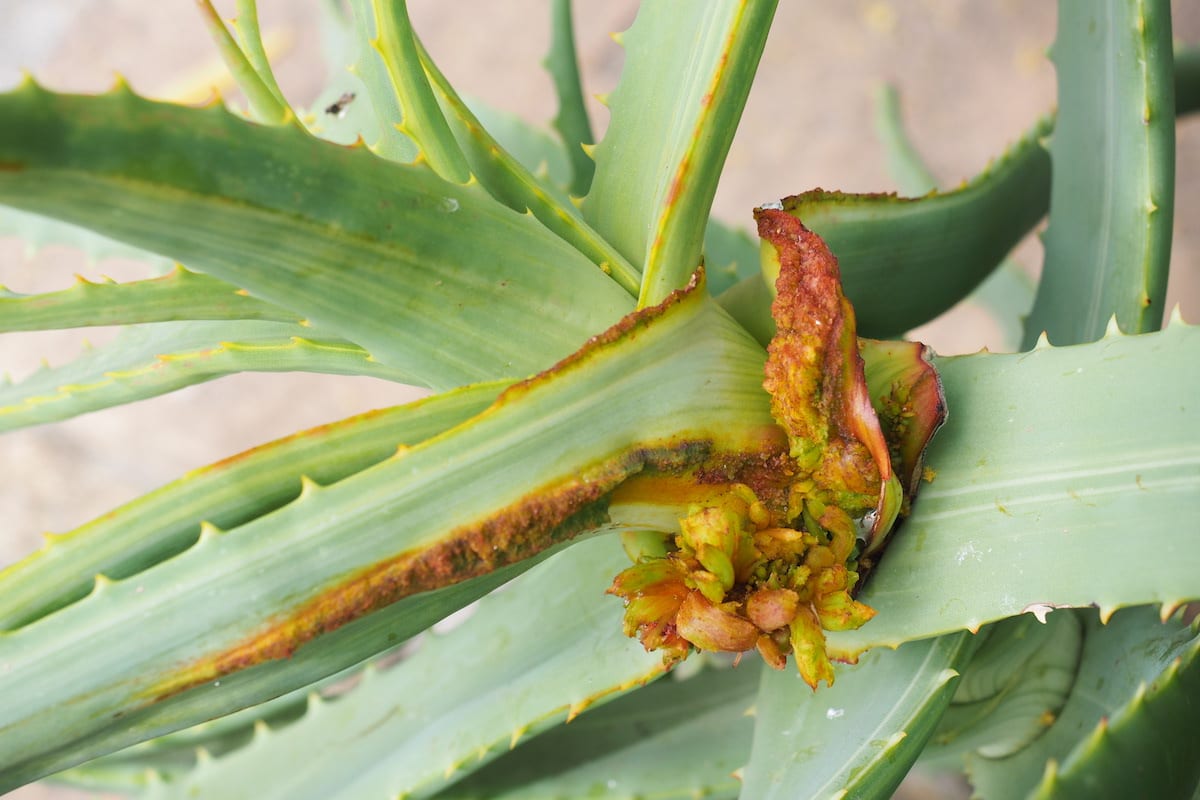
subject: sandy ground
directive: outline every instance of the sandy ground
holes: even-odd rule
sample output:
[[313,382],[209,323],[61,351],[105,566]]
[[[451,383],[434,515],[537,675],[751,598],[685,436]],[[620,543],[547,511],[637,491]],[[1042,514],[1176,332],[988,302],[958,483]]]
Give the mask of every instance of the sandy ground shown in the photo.
[[[714,206],[717,216],[747,225],[753,205],[818,186],[851,191],[894,190],[873,132],[873,90],[884,80],[899,84],[912,134],[936,173],[950,186],[976,173],[1054,103],[1054,71],[1042,54],[1055,35],[1053,5],[1042,0],[860,0],[839,3],[783,0]],[[289,374],[236,376],[145,402],[6,436],[0,446],[0,566],[39,546],[41,530],[62,531],[206,462],[297,429],[410,398],[411,390],[370,380]],[[5,0],[0,6],[0,88],[15,84],[22,66],[55,90],[103,91],[120,71],[140,93],[166,97],[211,75],[216,56],[191,3],[135,0]],[[555,114],[551,85],[538,66],[549,44],[544,0],[460,3],[411,0],[415,26],[455,84],[500,108],[541,123]],[[1169,303],[1180,302],[1188,320],[1200,322],[1200,121],[1193,119],[1179,126],[1176,229]],[[311,1],[259,0],[265,28],[280,45],[279,79],[289,97],[301,106],[318,91],[325,76]],[[0,282],[22,292],[63,288],[73,272],[130,279],[145,272],[139,264],[113,261],[87,265],[74,251],[54,246],[30,255],[20,242],[0,238]],[[619,76],[623,53],[604,33],[627,28],[637,6],[634,2],[576,3],[587,91],[609,92]],[[110,333],[101,330],[0,337],[0,369],[18,378],[33,370],[43,357],[60,364],[78,351],[82,337],[101,343]],[[990,330],[961,309],[922,333],[942,352],[972,351],[989,342]],[[1176,1],[1176,37],[1200,42],[1200,4]],[[23,800],[84,795],[32,786],[9,796]],[[955,787],[908,784],[908,797],[955,796]],[[1042,256],[1036,241],[1019,249],[1019,258],[1033,270]],[[593,103],[596,126],[603,127],[607,112]],[[217,5],[232,14],[232,0]]]

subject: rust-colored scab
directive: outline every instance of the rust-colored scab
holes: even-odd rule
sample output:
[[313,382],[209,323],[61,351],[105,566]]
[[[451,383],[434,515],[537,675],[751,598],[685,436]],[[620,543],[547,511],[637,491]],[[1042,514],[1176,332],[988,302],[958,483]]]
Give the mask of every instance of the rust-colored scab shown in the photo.
[[0,172],[18,172],[26,170],[26,165],[15,162],[6,162],[0,161]]
[[703,459],[709,448],[708,442],[685,441],[661,448],[639,448],[590,469],[587,475],[535,491],[515,503],[474,524],[460,527],[424,549],[407,552],[365,569],[320,594],[270,626],[229,649],[183,669],[165,683],[154,688],[151,693],[157,701],[266,661],[288,658],[306,642],[404,598],[476,578],[528,558],[607,522],[608,500],[614,488],[631,475],[646,469],[665,471],[683,469]]
[[764,386],[772,397],[772,413],[793,440],[793,456],[821,484],[863,495],[877,494],[880,481],[890,478],[890,457],[866,389],[863,364],[858,354],[853,307],[842,294],[837,260],[822,240],[788,212],[774,209],[758,209],[755,213],[760,236],[775,248],[781,263],[772,310],[778,330],[769,347]]

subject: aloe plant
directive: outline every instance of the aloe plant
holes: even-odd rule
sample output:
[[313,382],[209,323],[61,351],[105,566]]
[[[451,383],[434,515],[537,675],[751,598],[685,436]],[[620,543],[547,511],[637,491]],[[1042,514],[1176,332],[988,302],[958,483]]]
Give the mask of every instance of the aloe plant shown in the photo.
[[[981,797],[1191,797],[1200,783],[1200,639],[1181,608],[1200,594],[1189,522],[1200,510],[1200,333],[1177,317],[1160,329],[1173,215],[1175,118],[1197,104],[1196,51],[1173,51],[1167,0],[1059,0],[1059,108],[978,176],[952,191],[914,191],[915,198],[808,191],[755,210],[760,242],[709,217],[713,194],[776,9],[769,1],[647,2],[621,40],[627,60],[598,144],[583,104],[569,0],[553,3],[554,46],[547,61],[560,101],[554,137],[465,103],[421,45],[402,2],[327,3],[325,25],[352,67],[309,111],[294,108],[274,79],[252,0],[240,0],[232,30],[201,0],[198,6],[249,103],[248,112],[150,102],[121,85],[101,96],[57,95],[28,80],[0,101],[0,224],[39,235],[96,242],[79,227],[176,266],[171,273],[38,295],[0,294],[3,331],[124,324],[114,343],[0,389],[0,427],[42,425],[240,371],[302,370],[372,376],[433,389],[430,398],[304,431],[193,472],[62,536],[0,574],[0,792],[43,778],[155,797],[887,797],[920,758],[928,769],[965,770]],[[1013,328],[1031,307],[1021,351],[941,358],[898,336],[976,291]],[[1036,294],[1014,302],[1002,259],[1047,213],[1046,262]],[[892,113],[886,138],[912,185],[929,181]],[[432,626],[478,599],[472,616],[446,631]]]

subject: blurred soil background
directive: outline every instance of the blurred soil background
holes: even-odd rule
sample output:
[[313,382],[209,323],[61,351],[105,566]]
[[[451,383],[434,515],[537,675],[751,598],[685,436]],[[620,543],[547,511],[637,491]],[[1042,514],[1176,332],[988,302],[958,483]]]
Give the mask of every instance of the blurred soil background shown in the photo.
[[[1054,105],[1055,74],[1043,53],[1054,37],[1054,4],[1041,0],[876,0],[783,0],[713,208],[721,219],[749,227],[753,206],[816,187],[854,191],[895,191],[873,124],[875,90],[885,80],[899,85],[909,132],[944,186],[953,186],[977,173]],[[295,430],[415,397],[414,390],[368,379],[290,374],[234,376],[147,401],[5,436],[0,442],[0,567],[39,547],[41,531],[62,532],[198,466]],[[0,5],[0,90],[16,86],[23,68],[55,91],[100,92],[121,73],[139,93],[167,99],[221,81],[222,68],[192,3],[185,0],[4,0]],[[428,48],[457,87],[501,109],[546,126],[556,111],[551,84],[539,65],[549,45],[547,0],[456,3],[410,0],[411,15]],[[277,76],[292,104],[303,108],[322,89],[329,70],[322,61],[315,0],[259,0],[263,28],[278,57]],[[1180,302],[1185,319],[1200,323],[1200,118],[1179,124],[1175,235],[1168,307]],[[18,293],[67,288],[73,274],[131,279],[148,275],[144,264],[110,259],[92,264],[68,248],[54,246],[31,253],[20,240],[0,238],[0,282]],[[619,78],[623,52],[606,34],[627,28],[636,13],[635,1],[575,3],[586,92],[610,92]],[[0,369],[19,381],[45,359],[55,365],[71,360],[86,339],[98,345],[112,336],[107,329],[0,336]],[[973,352],[993,340],[986,318],[960,307],[918,333],[942,353]],[[897,795],[907,799],[965,797],[960,782],[916,777]],[[1200,3],[1175,0],[1175,37],[1192,44],[1200,40]],[[16,800],[92,797],[56,787],[32,786],[8,795]],[[1033,272],[1041,261],[1041,246],[1032,238],[1018,249],[1017,258]],[[598,133],[608,120],[602,104],[591,104]],[[232,17],[234,0],[219,0],[218,7]],[[20,687],[0,685],[0,702]]]

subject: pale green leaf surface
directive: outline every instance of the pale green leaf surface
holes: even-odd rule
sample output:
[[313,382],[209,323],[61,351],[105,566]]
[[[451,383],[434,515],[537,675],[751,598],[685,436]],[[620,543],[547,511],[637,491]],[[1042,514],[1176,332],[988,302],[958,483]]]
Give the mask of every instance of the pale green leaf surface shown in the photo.
[[[1160,333],[1134,337],[1114,335],[1092,344],[1011,355],[982,354],[938,359],[950,417],[931,445],[925,462],[937,475],[921,489],[911,516],[900,526],[860,598],[880,612],[859,631],[830,634],[834,650],[852,652],[982,624],[1048,604],[1097,605],[1102,609],[1145,603],[1174,603],[1200,595],[1193,566],[1200,556],[1195,539],[1179,535],[1179,520],[1200,517],[1200,341],[1200,329],[1177,323]],[[1136,425],[1114,418],[1113,408],[1138,410],[1143,415]]]
[[1001,758],[1014,754],[1045,732],[1061,710],[1071,691],[1077,674],[1083,645],[1083,629],[1076,614],[1049,614],[1044,624],[1029,614],[1008,618],[988,628],[989,634],[965,672],[953,699],[922,757],[923,763],[937,762],[960,770],[963,766],[963,758],[970,752],[986,758]]
[[[877,90],[875,118],[877,133],[884,147],[890,173],[905,196],[919,197],[938,190],[937,179],[928,168],[909,137],[902,120],[899,93],[894,85],[886,84]],[[1024,319],[1032,309],[1035,289],[1033,282],[1020,265],[1010,259],[1004,259],[984,281],[966,297],[964,301],[983,308],[1001,329],[1005,351],[1016,351],[1019,347],[1024,328]],[[1026,138],[1037,139],[1037,129]],[[1042,158],[1041,163],[1049,168],[1049,162]]]
[[1068,344],[1099,339],[1114,313],[1123,331],[1139,333],[1157,329],[1163,319],[1174,210],[1175,126],[1170,0],[1060,0],[1057,38],[1051,52],[1058,76],[1058,118],[1051,146],[1054,175],[1050,204],[1051,221],[1045,235],[1045,264],[1034,307],[1025,328],[1024,347],[1032,347],[1044,330],[1052,343]]
[[210,0],[197,0],[196,4],[215,44],[230,73],[245,96],[254,116],[264,123],[275,125],[287,124],[292,117],[292,111],[280,95],[273,91],[232,35]]
[[603,139],[594,150],[596,173],[583,209],[586,219],[637,267],[643,268],[643,282],[639,305],[653,304],[684,284],[701,259],[705,227],[719,174],[742,111],[776,5],[775,1],[717,0],[699,6],[679,0],[643,4],[632,27],[621,36],[627,54],[620,83],[609,99],[611,121]]
[[761,276],[758,240],[741,227],[726,224],[710,218],[705,230],[704,257],[710,292],[718,297],[737,283],[752,276]]
[[813,692],[790,665],[781,671],[765,670],[755,707],[756,722],[752,752],[744,773],[743,797],[765,800],[772,798],[851,798],[863,800],[888,799],[916,759],[953,694],[959,670],[968,662],[975,646],[970,634],[961,633],[904,645],[896,651],[875,650],[863,657],[857,666],[838,666],[835,685]]
[[577,197],[585,196],[590,188],[595,168],[594,162],[584,150],[584,146],[596,142],[586,107],[576,51],[571,0],[553,0],[551,8],[551,44],[549,52],[543,63],[554,84],[558,110],[552,124],[561,138],[565,154],[570,164],[571,176],[569,183],[565,184],[571,194]]
[[0,98],[0,116],[19,116],[22,126],[0,126],[0,201],[52,214],[158,250],[276,304],[296,310],[317,325],[364,346],[376,358],[433,387],[449,387],[476,380],[529,375],[568,355],[631,308],[630,297],[590,262],[535,221],[499,205],[476,186],[460,187],[443,181],[425,167],[388,163],[363,148],[344,148],[312,138],[296,125],[272,128],[252,125],[218,108],[190,109],[145,101],[124,91],[99,97],[55,96],[29,84]]
[[[968,760],[968,773],[978,795],[989,800],[1024,800],[1043,781],[1049,760],[1058,761],[1061,769],[1076,760],[1086,761],[1096,753],[1092,739],[1106,717],[1114,730],[1132,722],[1141,731],[1151,752],[1128,750],[1108,765],[1096,764],[1112,793],[1105,792],[1105,786],[1092,786],[1089,792],[1064,795],[1102,800],[1141,796],[1166,798],[1187,796],[1170,790],[1169,783],[1191,786],[1178,780],[1199,766],[1194,750],[1167,770],[1165,763],[1126,761],[1124,757],[1154,758],[1153,750],[1179,753],[1175,745],[1195,742],[1194,692],[1186,702],[1179,702],[1178,669],[1171,666],[1178,659],[1188,666],[1183,679],[1195,684],[1197,640],[1192,630],[1175,620],[1163,626],[1152,607],[1118,611],[1106,625],[1101,625],[1094,611],[1053,612],[1079,614],[1084,626],[1084,651],[1074,688],[1061,713],[1047,731],[1014,756],[997,760],[972,755]],[[1166,688],[1178,704],[1174,712],[1158,708],[1146,719],[1146,700]],[[1113,750],[1100,749],[1099,756],[1114,756]],[[1137,781],[1136,788],[1129,794],[1129,781]],[[1120,778],[1113,775],[1114,770],[1124,773]],[[1155,687],[1144,694],[1143,686]]]
[[637,270],[607,241],[589,225],[569,198],[538,180],[523,163],[507,152],[476,117],[438,69],[430,57],[422,50],[424,68],[441,98],[447,119],[475,177],[496,199],[519,213],[529,212],[551,231],[575,248],[613,278],[626,292],[636,293],[640,278]]
[[367,376],[411,384],[415,377],[376,361],[358,346],[299,325],[277,322],[251,321],[184,321],[152,323],[125,328],[114,340],[102,346],[83,350],[82,355],[62,366],[42,368],[20,382],[0,385],[0,431],[57,421],[93,411],[157,396],[232,373],[298,371]]
[[[381,55],[368,43],[377,36],[373,15],[353,14],[353,34],[346,33],[344,57],[349,60],[348,73],[356,82],[345,83],[335,74],[322,98],[327,104],[319,107],[322,111],[349,91],[356,95],[355,100],[346,110],[345,117],[339,118],[336,113],[322,120],[321,126],[339,132],[336,140],[342,142],[347,130],[355,134],[345,141],[350,144],[360,135],[374,153],[389,160],[404,163],[415,161],[418,154],[416,143],[398,129],[403,120],[400,105]],[[361,97],[358,88],[363,90]]]
[[[513,389],[475,419],[326,488],[312,485],[293,503],[229,532],[202,537],[193,548],[128,580],[100,585],[92,596],[13,632],[0,634],[0,662],[27,691],[0,709],[0,786],[8,787],[169,730],[241,708],[301,686],[288,680],[255,682],[252,673],[276,668],[282,675],[318,679],[370,654],[323,657],[328,672],[304,673],[303,646],[285,663],[225,674],[218,657],[236,646],[258,647],[271,621],[321,600],[352,577],[385,562],[396,565],[402,600],[391,607],[410,612],[385,635],[402,638],[452,610],[439,597],[460,601],[476,583],[405,597],[406,580],[423,580],[406,572],[416,554],[451,557],[462,548],[463,570],[483,570],[548,547],[606,520],[605,491],[659,458],[670,464],[704,457],[707,453],[758,447],[773,425],[762,384],[763,352],[698,288],[657,316],[643,317],[626,333],[599,342],[555,372]],[[330,606],[331,627],[355,619],[364,587],[351,583],[350,595]],[[517,538],[493,552],[468,550],[471,537],[483,529]],[[556,515],[553,503],[529,518],[520,503],[536,491],[541,501],[559,491],[567,505]],[[510,530],[503,514],[516,509],[524,527]],[[111,725],[112,714],[128,715],[131,727]],[[286,629],[267,644],[292,642]],[[89,652],[86,668],[70,653]],[[339,618],[343,601],[356,612]],[[392,641],[375,641],[376,652]]]
[[613,575],[629,563],[616,536],[586,542],[539,565],[496,594],[483,600],[469,620],[445,635],[428,638],[414,655],[386,671],[369,671],[359,685],[335,702],[311,704],[306,718],[233,754],[198,768],[192,775],[147,796],[153,798],[220,797],[228,800],[284,798],[355,798],[427,797],[459,773],[500,754],[514,741],[561,721],[571,709],[634,686],[663,672],[662,659],[621,633],[621,602],[605,593]]
[[749,713],[759,684],[760,662],[750,660],[733,669],[707,669],[682,681],[667,677],[582,715],[569,724],[549,730],[437,794],[438,800],[556,800],[563,798],[690,800],[695,797],[735,799],[742,784],[733,774],[747,759],[755,721]]
[[550,133],[531,124],[516,114],[491,106],[473,97],[463,95],[462,99],[471,113],[502,148],[539,179],[540,183],[549,191],[561,190],[561,200],[570,203],[567,193],[571,177],[571,165],[561,146]]
[[399,407],[374,411],[277,440],[192,472],[60,537],[50,538],[42,549],[0,573],[0,630],[17,627],[87,595],[98,573],[115,580],[129,577],[190,547],[199,536],[201,521],[226,529],[233,528],[294,500],[300,494],[302,475],[322,485],[331,484],[393,455],[399,445],[413,445],[458,424],[489,405],[505,384],[481,384]]
[[172,272],[161,277],[122,283],[106,280],[94,282],[78,277],[71,289],[35,294],[17,294],[0,287],[0,333],[7,332],[187,320],[262,320],[298,323],[302,320],[296,313],[239,293],[238,288],[213,277],[189,271],[178,265]]
[[247,60],[271,94],[287,108],[288,103],[278,84],[268,57],[261,33],[256,0],[237,0],[236,7],[237,12],[232,24],[233,31]]
[[422,60],[408,14],[406,0],[354,0],[353,6],[356,17],[367,19],[376,32],[368,44],[379,53],[398,101],[401,114],[400,130],[417,144],[423,160],[429,164],[437,174],[453,184],[465,184],[470,176],[468,164],[447,124],[422,66]]
[[955,190],[908,200],[885,194],[852,195],[818,190],[784,200],[784,207],[824,239],[838,259],[846,295],[854,305],[860,334],[877,338],[897,336],[947,310],[974,290],[1046,213],[1050,189],[1049,157],[1038,140],[1052,122],[1047,117],[977,177]]

